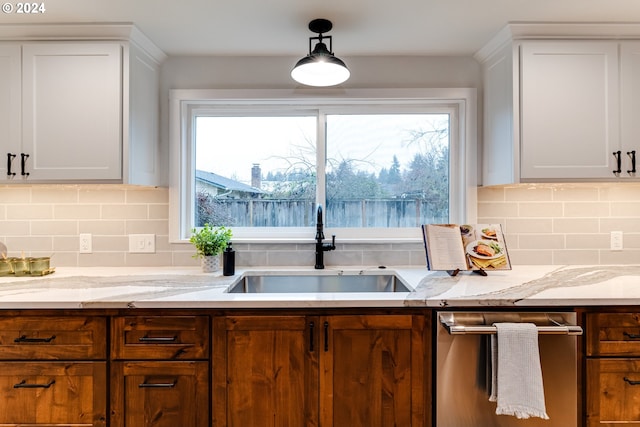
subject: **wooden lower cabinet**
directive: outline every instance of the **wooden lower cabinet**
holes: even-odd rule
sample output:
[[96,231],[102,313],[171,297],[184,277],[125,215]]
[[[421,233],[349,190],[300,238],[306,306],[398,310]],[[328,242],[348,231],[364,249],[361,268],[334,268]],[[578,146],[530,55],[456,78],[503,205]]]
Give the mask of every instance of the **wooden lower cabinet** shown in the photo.
[[640,313],[634,310],[614,312],[595,312],[586,314],[586,370],[585,374],[586,396],[586,427],[640,427]]
[[209,427],[209,399],[208,362],[200,361],[141,361],[139,362],[113,362],[111,369],[111,427]]
[[640,427],[640,358],[628,359],[603,358],[601,359],[588,359],[586,366],[587,389],[589,390],[587,412],[588,427],[600,426],[605,427],[621,426]]
[[214,319],[213,348],[213,427],[302,427],[381,427],[394,426],[421,427],[430,425],[431,419],[426,402],[430,401],[430,354],[427,350],[429,319],[422,315],[372,315],[285,316],[227,316]]
[[107,371],[105,362],[27,362],[0,362],[0,426],[10,426],[103,427],[107,427],[107,384],[106,375]]

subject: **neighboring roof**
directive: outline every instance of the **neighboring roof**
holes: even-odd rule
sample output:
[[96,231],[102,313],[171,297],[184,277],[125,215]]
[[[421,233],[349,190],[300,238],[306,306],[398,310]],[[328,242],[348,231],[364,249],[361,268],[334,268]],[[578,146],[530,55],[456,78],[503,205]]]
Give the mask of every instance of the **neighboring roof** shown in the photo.
[[200,170],[196,170],[196,180],[221,189],[226,190],[238,191],[242,192],[258,194],[263,194],[264,191],[246,184],[230,179],[214,173]]

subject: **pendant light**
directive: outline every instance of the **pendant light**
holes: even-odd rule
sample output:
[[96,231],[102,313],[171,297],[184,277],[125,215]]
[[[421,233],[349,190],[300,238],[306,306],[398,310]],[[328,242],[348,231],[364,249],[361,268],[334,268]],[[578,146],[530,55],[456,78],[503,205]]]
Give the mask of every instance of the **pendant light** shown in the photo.
[[[333,55],[332,48],[332,37],[322,35],[332,29],[332,24],[329,20],[323,19],[314,19],[309,24],[309,30],[318,34],[318,37],[309,37],[309,54],[303,58],[299,60],[291,72],[291,75],[294,80],[305,85],[321,87],[337,85],[349,79],[350,73],[343,61]],[[322,40],[329,39],[329,50]],[[312,42],[317,39],[317,43],[312,51]]]

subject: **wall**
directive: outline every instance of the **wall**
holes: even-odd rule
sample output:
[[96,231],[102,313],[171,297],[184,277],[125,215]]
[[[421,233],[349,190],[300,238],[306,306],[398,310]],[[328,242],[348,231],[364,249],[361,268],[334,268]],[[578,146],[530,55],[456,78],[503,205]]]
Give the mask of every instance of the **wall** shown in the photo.
[[[169,133],[169,98],[171,89],[289,89],[297,87],[297,83],[290,78],[290,70],[301,57],[208,57],[174,56],[168,58],[161,66],[161,109],[160,113],[161,163],[168,171]],[[320,96],[329,89],[333,92],[345,89],[391,88],[481,88],[481,73],[479,63],[470,57],[416,57],[394,56],[392,57],[340,57],[345,61],[351,72],[351,78],[338,88],[320,88],[316,91]],[[168,173],[159,185],[168,186]],[[477,99],[482,99],[479,91]]]
[[[168,244],[168,189],[162,188],[126,186],[67,185],[63,186],[33,185],[29,186],[0,186],[0,240],[8,245],[11,255],[46,256],[53,254],[53,266],[132,266],[151,265],[168,266],[197,265],[191,244]],[[632,184],[569,184],[561,185],[543,184],[480,188],[478,194],[478,213],[480,222],[495,222],[504,224],[508,248],[514,265],[534,264],[637,264],[640,260],[640,183]],[[339,244],[337,250],[326,254],[326,265],[424,265],[424,251],[421,240],[412,243],[392,244]],[[311,266],[314,262],[313,235],[308,242],[279,244],[236,243],[238,265],[272,266],[287,265]],[[128,234],[155,233],[157,254],[128,254]],[[609,251],[609,233],[613,230],[624,231],[624,251],[616,252]],[[93,237],[93,254],[79,254],[78,233],[91,233]]]

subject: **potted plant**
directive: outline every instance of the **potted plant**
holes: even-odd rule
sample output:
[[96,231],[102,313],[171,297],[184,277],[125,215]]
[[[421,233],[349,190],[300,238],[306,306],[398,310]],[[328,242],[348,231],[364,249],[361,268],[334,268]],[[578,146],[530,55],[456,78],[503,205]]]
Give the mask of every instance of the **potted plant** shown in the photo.
[[206,223],[201,230],[192,229],[192,235],[189,241],[195,246],[197,251],[193,258],[201,258],[203,272],[211,272],[218,271],[220,267],[220,261],[219,257],[226,247],[232,236],[232,230],[224,226],[212,227]]

